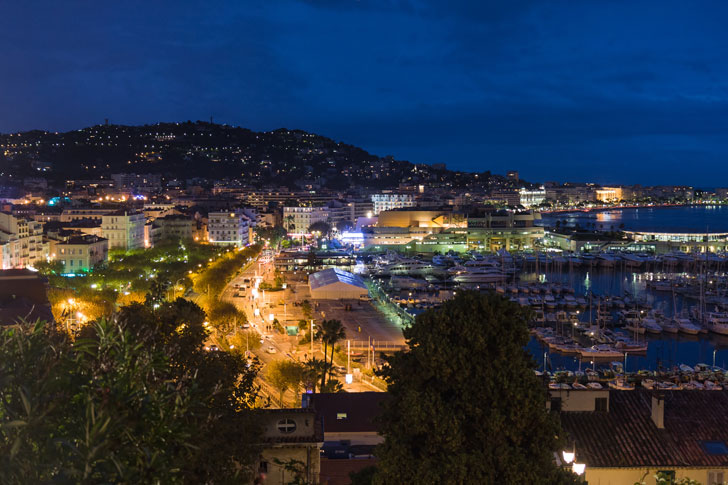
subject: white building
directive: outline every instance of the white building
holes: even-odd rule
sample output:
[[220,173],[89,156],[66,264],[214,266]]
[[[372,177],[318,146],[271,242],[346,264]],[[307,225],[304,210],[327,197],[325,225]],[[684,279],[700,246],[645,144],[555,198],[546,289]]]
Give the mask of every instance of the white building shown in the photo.
[[519,191],[520,204],[525,207],[529,207],[536,206],[544,202],[546,198],[546,193],[545,188],[546,187],[542,186],[537,189],[531,190],[523,188]]
[[102,215],[102,223],[101,225],[103,238],[107,239],[109,249],[116,249],[129,250],[145,247],[145,217],[143,213],[139,212],[120,211]]
[[310,233],[308,229],[313,223],[320,222],[325,222],[330,223],[330,213],[328,207],[284,207],[283,212],[283,225],[290,235],[302,235]]
[[309,275],[309,284],[311,297],[316,300],[321,299],[356,299],[368,296],[368,290],[362,279],[358,276],[338,268],[329,268]]
[[0,212],[0,250],[2,269],[23,268],[44,260],[47,256],[47,247],[43,242],[42,223],[17,217],[5,212]]
[[372,200],[374,215],[378,215],[382,211],[383,211],[408,207],[412,207],[415,205],[414,196],[411,194],[385,193],[371,195]]
[[245,215],[241,209],[216,212],[210,212],[208,216],[208,239],[210,243],[220,245],[227,245],[244,246],[248,244],[250,235],[251,223],[250,219]]

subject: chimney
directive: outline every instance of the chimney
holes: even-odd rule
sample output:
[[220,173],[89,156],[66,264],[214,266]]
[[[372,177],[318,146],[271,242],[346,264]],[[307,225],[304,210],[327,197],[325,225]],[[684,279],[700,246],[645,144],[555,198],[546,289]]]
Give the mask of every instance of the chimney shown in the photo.
[[660,394],[653,394],[651,404],[651,416],[652,420],[658,429],[664,429],[664,408],[665,406],[664,395]]

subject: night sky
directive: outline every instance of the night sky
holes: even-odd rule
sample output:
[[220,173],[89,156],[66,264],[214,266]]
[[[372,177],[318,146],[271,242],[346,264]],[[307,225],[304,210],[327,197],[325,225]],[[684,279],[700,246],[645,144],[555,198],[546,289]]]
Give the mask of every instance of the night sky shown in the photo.
[[208,119],[255,129],[300,128],[363,147],[373,153],[417,162],[444,163],[453,169],[504,171],[517,168],[527,180],[577,180],[607,183],[686,183],[701,187],[728,186],[728,2],[544,1],[539,2],[455,0],[433,2],[376,0],[180,2],[150,0],[115,2],[0,2],[0,133],[31,129],[68,130],[110,121],[125,124]]

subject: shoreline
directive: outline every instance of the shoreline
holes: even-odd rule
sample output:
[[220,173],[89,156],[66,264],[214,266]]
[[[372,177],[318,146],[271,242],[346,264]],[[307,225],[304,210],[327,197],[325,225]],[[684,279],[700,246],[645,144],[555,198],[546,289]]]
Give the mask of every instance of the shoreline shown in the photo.
[[692,203],[680,204],[674,203],[652,204],[644,205],[640,204],[611,206],[600,206],[588,208],[575,208],[538,211],[538,213],[543,214],[574,213],[578,213],[603,212],[613,210],[648,208],[665,208],[680,207],[703,206],[711,206],[715,205],[719,206],[728,205],[717,202],[690,202]]

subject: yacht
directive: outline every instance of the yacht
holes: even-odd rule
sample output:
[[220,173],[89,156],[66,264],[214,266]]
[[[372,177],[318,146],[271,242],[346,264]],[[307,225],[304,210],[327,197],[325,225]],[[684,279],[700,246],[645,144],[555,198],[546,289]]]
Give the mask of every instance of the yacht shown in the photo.
[[691,335],[696,335],[701,332],[701,327],[695,323],[685,316],[674,316],[673,321],[677,326],[679,331]]
[[600,266],[607,267],[614,267],[618,259],[614,255],[607,253],[602,253],[596,256]]
[[582,348],[579,352],[582,358],[597,359],[610,359],[621,358],[624,356],[624,352],[618,350],[608,345],[596,345],[589,348]]
[[460,283],[495,283],[504,281],[507,278],[505,274],[496,269],[486,268],[479,268],[475,269],[466,269],[455,273],[450,280]]
[[705,323],[709,331],[719,334],[724,335],[728,335],[728,312],[709,312],[705,314]]

